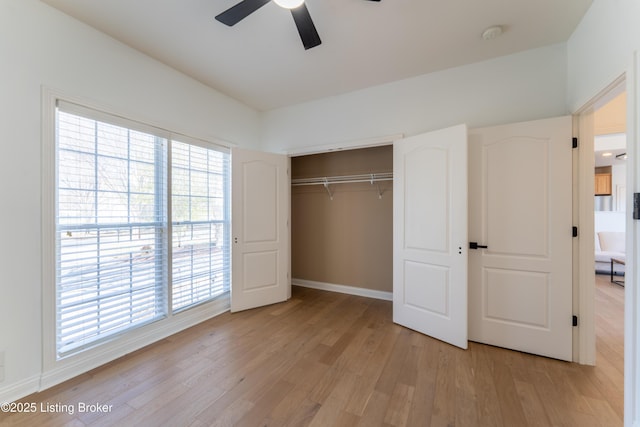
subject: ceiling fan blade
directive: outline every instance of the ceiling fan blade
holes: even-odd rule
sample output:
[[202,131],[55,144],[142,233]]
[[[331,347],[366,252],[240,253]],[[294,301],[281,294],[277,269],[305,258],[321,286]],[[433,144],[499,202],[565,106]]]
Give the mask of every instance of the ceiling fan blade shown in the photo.
[[321,41],[305,3],[300,6],[291,10],[292,15],[303,43],[305,50],[312,48],[321,44]]
[[272,0],[244,0],[228,9],[215,17],[218,21],[229,26],[233,26],[246,17],[271,1]]

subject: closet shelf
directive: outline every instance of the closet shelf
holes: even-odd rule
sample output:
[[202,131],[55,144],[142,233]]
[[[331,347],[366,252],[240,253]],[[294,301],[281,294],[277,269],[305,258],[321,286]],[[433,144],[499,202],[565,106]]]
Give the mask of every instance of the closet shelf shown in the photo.
[[314,185],[341,184],[348,183],[367,182],[372,184],[381,181],[389,181],[393,180],[393,173],[379,173],[355,175],[337,176],[293,179],[291,179],[291,186]]
[[378,173],[354,175],[319,177],[309,178],[291,179],[291,186],[323,185],[328,193],[331,200],[333,200],[333,194],[328,186],[334,184],[359,183],[369,183],[372,185],[376,184],[378,191],[378,196],[381,200],[383,191],[377,183],[381,181],[393,181],[393,175],[392,171],[387,173]]

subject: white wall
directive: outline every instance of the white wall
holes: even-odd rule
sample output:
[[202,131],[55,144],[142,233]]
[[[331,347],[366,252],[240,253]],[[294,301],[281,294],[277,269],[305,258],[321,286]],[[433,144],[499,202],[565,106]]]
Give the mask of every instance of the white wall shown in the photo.
[[568,58],[568,104],[572,112],[583,106],[618,77],[625,72],[631,63],[631,57],[633,52],[640,49],[640,0],[594,0],[592,5],[579,25],[570,38],[567,44]]
[[37,380],[42,365],[41,296],[41,89],[43,85],[73,96],[80,96],[135,119],[203,139],[219,138],[246,146],[253,146],[258,142],[259,116],[257,112],[123,45],[35,0],[1,0],[0,6],[0,127],[2,134],[0,145],[0,221],[3,225],[0,234],[0,351],[5,351],[5,380],[0,383],[0,402],[5,396],[2,392]]
[[627,173],[626,169],[626,164],[612,166],[612,197],[613,209],[617,211],[626,211],[626,177]]
[[275,110],[265,113],[263,141],[264,149],[277,152],[293,148],[367,139],[401,133],[408,136],[461,123],[474,127],[537,119],[568,114],[566,103],[566,46],[562,44],[534,50],[391,83],[351,93]]
[[626,218],[626,212],[606,211],[595,211],[594,214],[594,229],[595,233],[602,231],[612,231],[625,232],[626,226],[625,222]]

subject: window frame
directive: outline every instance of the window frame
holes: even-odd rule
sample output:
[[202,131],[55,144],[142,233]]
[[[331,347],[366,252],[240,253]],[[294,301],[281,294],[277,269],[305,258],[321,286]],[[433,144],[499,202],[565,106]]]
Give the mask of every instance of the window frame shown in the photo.
[[[42,337],[43,371],[41,382],[43,388],[79,374],[179,331],[185,329],[229,310],[231,272],[229,268],[227,289],[218,296],[175,311],[172,310],[172,234],[171,145],[174,141],[226,153],[228,164],[224,200],[226,208],[226,232],[224,237],[226,242],[228,262],[230,268],[231,247],[230,146],[222,141],[212,142],[165,130],[162,126],[142,123],[134,119],[126,118],[90,101],[43,87],[42,94],[42,155],[41,159],[42,173],[42,239],[43,243],[41,255],[42,275]],[[165,300],[165,313],[164,317],[97,341],[71,353],[58,357],[56,326],[56,266],[57,262],[56,247],[57,168],[56,113],[59,102],[65,104],[65,113],[69,104],[76,106],[77,110],[71,113],[87,117],[84,113],[89,112],[89,118],[155,135],[166,139],[168,143],[166,148],[167,158],[164,178],[166,183],[165,200],[167,235],[164,262],[165,277],[164,284]]]

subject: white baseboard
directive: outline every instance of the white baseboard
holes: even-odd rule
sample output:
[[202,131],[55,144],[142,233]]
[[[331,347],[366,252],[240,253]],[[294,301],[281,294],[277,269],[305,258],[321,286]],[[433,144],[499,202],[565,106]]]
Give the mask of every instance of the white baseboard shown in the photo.
[[38,391],[40,384],[40,375],[34,375],[19,382],[0,388],[0,403],[9,402],[13,402]]
[[389,292],[369,289],[344,285],[327,283],[293,278],[292,281],[292,285],[316,289],[347,294],[360,296],[388,301],[392,301],[393,297],[393,293]]

